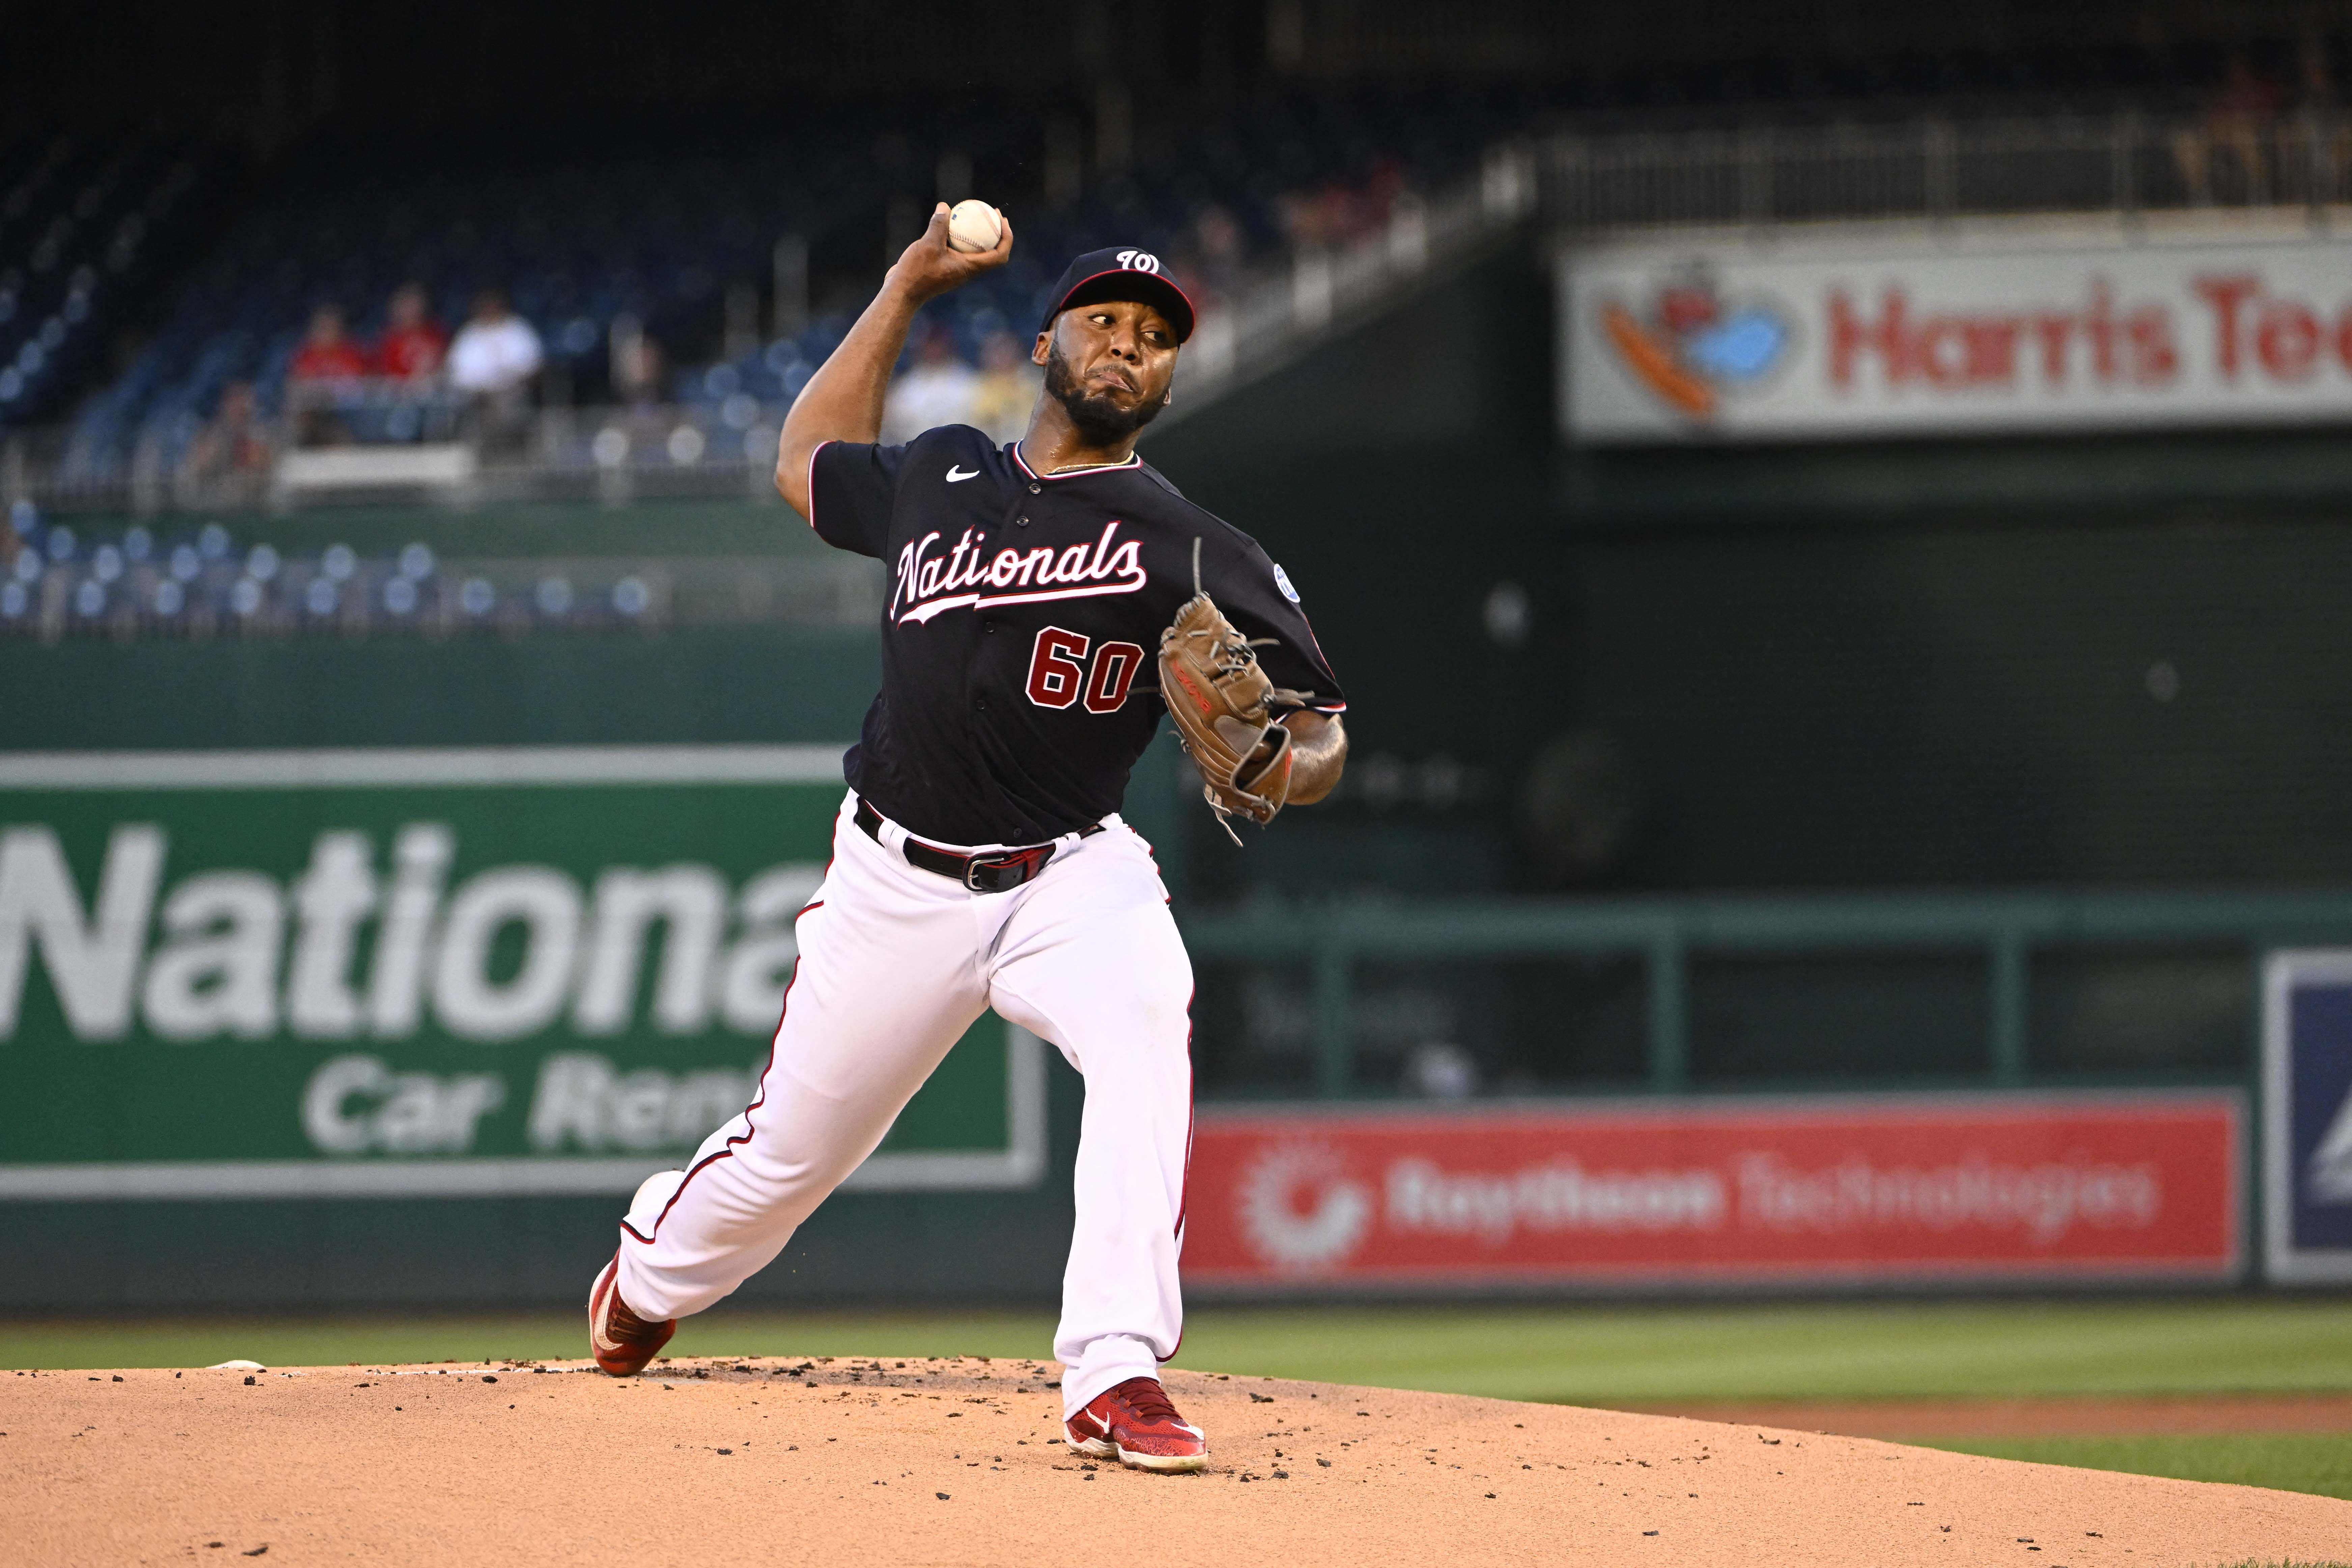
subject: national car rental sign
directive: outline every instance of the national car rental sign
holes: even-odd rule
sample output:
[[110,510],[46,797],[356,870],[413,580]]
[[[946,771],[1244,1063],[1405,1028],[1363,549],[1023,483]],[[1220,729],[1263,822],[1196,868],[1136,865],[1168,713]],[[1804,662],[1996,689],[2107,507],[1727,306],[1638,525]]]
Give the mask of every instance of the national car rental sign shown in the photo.
[[1563,424],[1571,439],[1597,443],[1946,436],[2069,429],[2306,424],[2352,419],[2352,247],[2304,228],[2217,238],[2212,229],[2130,236],[2109,221],[2090,228],[2054,221],[1949,231],[1894,225],[1777,231],[1768,240],[1722,237],[1605,244],[1562,253],[1558,289],[1563,332]]
[[[837,746],[652,746],[5,754],[0,767],[0,1201],[627,1194],[649,1172],[677,1165],[753,1097],[796,957],[794,921],[823,879],[842,786]],[[1045,1168],[1045,1067],[1039,1041],[987,1019],[918,1095],[854,1183],[902,1189],[1030,1186]]]

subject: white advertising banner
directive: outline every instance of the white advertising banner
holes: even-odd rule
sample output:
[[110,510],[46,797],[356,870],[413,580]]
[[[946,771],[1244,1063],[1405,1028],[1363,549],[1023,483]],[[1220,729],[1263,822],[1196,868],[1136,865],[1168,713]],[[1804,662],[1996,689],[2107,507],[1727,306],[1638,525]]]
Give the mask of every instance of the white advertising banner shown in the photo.
[[1572,440],[1608,443],[1939,436],[2165,426],[2307,424],[2352,419],[2352,244],[2312,236],[2133,237],[2112,226],[2095,236],[2056,226],[1963,235],[1907,226],[1849,228],[1821,237],[1711,236],[1599,245],[1563,252],[1558,267],[1563,342],[1563,426]]

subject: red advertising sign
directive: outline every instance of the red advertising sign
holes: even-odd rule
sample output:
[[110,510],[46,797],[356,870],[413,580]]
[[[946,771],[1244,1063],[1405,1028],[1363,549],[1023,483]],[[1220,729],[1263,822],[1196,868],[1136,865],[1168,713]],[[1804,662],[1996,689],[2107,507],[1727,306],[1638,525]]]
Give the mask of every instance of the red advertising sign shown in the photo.
[[2240,1097],[2210,1093],[1809,1100],[1725,1104],[1358,1111],[1299,1107],[1201,1114],[1188,1187],[1184,1274],[1196,1286],[1250,1287],[1339,1283],[1433,1285],[1851,1282],[1969,1279],[2230,1278],[2240,1269]]

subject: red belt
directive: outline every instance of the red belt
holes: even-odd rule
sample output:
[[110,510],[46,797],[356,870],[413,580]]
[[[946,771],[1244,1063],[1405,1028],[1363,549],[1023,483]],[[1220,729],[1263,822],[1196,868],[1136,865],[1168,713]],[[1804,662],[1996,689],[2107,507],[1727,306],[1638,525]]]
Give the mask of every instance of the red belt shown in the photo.
[[[900,846],[905,858],[915,867],[952,879],[972,891],[984,894],[1011,890],[1034,879],[1045,868],[1058,847],[1053,843],[970,857],[907,836]],[[884,818],[861,795],[853,812],[856,824],[879,845]],[[1099,823],[1078,831],[1081,838],[1104,831]]]

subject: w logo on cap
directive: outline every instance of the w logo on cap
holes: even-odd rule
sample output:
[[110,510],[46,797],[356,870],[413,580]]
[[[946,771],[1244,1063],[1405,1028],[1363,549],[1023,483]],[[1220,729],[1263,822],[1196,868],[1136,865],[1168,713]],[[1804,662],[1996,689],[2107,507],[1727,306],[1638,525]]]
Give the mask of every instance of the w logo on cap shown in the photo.
[[1193,306],[1159,256],[1137,247],[1095,249],[1074,258],[1050,292],[1041,298],[1043,309],[1039,331],[1050,332],[1057,314],[1076,305],[1108,300],[1144,302],[1159,310],[1173,328],[1179,344],[1191,336],[1196,324]]

